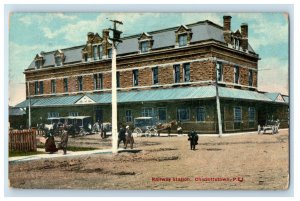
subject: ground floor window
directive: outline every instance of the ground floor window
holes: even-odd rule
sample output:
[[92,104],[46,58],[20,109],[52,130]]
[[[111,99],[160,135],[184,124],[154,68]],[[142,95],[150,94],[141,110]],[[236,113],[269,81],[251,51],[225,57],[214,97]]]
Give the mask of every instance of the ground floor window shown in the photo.
[[241,122],[242,118],[242,112],[241,107],[234,107],[234,122]]
[[242,110],[241,107],[234,107],[234,129],[241,129],[242,114]]
[[189,108],[178,108],[177,111],[177,120],[182,121],[186,121],[190,120],[190,115]]
[[152,117],[153,115],[153,108],[142,108],[142,116],[145,117]]
[[255,118],[255,108],[253,107],[249,107],[248,112],[249,127],[250,128],[254,128],[255,124],[254,126]]
[[132,111],[130,110],[126,110],[125,114],[126,118],[126,122],[132,122],[132,118],[133,120],[132,115]]
[[205,120],[205,114],[206,112],[204,107],[198,107],[197,110],[197,117],[196,115],[197,119],[197,122],[204,122]]
[[79,116],[78,112],[69,112],[69,116]]
[[159,122],[166,122],[167,118],[167,112],[166,108],[158,108],[158,118]]
[[55,117],[59,117],[59,113],[57,112],[48,112],[48,118]]

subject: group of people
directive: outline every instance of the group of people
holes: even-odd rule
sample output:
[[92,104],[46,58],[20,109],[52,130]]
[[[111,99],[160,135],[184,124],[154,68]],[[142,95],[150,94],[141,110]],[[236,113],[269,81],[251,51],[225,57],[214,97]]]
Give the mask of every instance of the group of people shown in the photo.
[[53,130],[50,130],[46,132],[46,137],[47,137],[45,145],[45,151],[51,153],[51,154],[58,151],[60,149],[64,150],[63,151],[63,154],[66,155],[67,153],[67,147],[69,134],[71,129],[67,126],[64,126],[60,136],[61,139],[59,144],[56,147],[55,140]]
[[131,131],[129,126],[127,125],[124,129],[124,127],[121,123],[120,126],[118,137],[118,147],[119,149],[120,142],[123,141],[124,147],[126,149],[128,144],[130,144],[130,148],[133,149],[133,147],[134,139],[132,135],[132,131]]
[[[54,138],[54,133],[50,131],[46,133],[47,141],[46,139],[45,147],[45,151],[51,153],[57,152],[60,149],[62,149],[64,154],[68,153],[67,152],[68,137],[72,129],[68,126],[64,126],[61,134],[61,138],[60,142],[56,148],[56,146]],[[133,149],[134,139],[132,135],[132,132],[129,125],[125,126],[121,124],[119,125],[118,142],[118,149],[122,140],[125,150],[129,144],[132,150]],[[198,143],[198,135],[194,129],[192,129],[188,134],[188,140],[190,143],[190,148],[191,150],[195,150]],[[101,137],[106,137],[106,131],[102,132]]]

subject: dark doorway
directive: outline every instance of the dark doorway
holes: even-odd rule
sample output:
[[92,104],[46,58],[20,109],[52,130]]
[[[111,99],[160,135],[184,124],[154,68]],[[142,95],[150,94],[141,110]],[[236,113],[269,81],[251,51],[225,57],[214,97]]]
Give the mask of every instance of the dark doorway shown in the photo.
[[95,120],[99,122],[99,121],[102,122],[103,122],[103,110],[99,109],[98,109],[96,110],[95,111]]
[[261,108],[258,108],[258,125],[262,126],[265,125],[268,117],[267,109],[263,107],[259,107]]

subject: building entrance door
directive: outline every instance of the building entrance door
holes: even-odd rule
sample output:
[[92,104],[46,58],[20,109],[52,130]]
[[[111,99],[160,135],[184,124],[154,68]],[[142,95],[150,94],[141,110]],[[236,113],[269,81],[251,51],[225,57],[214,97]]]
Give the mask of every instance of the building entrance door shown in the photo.
[[99,122],[103,122],[103,110],[99,109],[96,109],[95,112],[95,120]]
[[265,125],[268,117],[268,114],[266,109],[262,107],[260,107],[258,111],[258,125],[262,126]]

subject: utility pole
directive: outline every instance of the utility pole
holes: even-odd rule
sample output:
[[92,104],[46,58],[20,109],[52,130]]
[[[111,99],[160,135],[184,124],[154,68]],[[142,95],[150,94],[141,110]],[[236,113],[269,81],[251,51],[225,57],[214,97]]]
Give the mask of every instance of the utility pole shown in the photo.
[[28,106],[28,126],[30,130],[31,128],[31,100],[30,95],[29,82],[27,82],[27,91],[29,103]]
[[[218,87],[218,67],[217,69],[218,64],[216,60],[216,77],[215,75],[216,79],[216,101],[217,109],[218,125],[219,133],[219,137],[222,137],[222,120],[221,116],[220,101]],[[220,74],[219,76],[221,76]]]
[[108,38],[113,41],[112,48],[112,153],[117,153],[118,151],[117,143],[118,141],[117,120],[117,86],[116,80],[117,82],[116,73],[116,48],[116,42],[122,42],[120,39],[121,31],[117,30],[117,24],[124,24],[120,21],[114,20],[109,20],[113,22],[113,29],[108,29],[111,30],[113,33],[113,38]]

